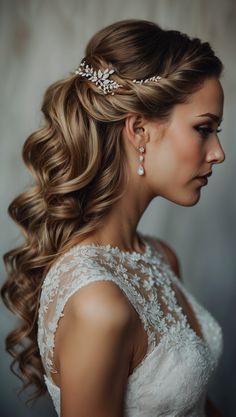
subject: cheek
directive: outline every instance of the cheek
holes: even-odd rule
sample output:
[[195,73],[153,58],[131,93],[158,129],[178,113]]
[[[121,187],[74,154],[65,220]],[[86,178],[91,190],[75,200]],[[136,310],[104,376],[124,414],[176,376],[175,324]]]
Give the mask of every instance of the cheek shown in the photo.
[[176,159],[179,163],[183,164],[183,166],[198,160],[200,155],[200,142],[195,133],[191,128],[180,128],[173,133],[169,142],[169,147],[171,147]]
[[198,134],[192,126],[181,126],[178,130],[176,129],[171,137],[170,144],[169,144],[172,149],[174,154],[176,158],[176,162],[178,165],[181,164],[181,172],[185,173],[186,170],[187,174],[191,169],[197,168],[202,159],[204,152],[204,144],[202,140]]
[[155,148],[150,149],[146,156],[145,161],[146,172],[149,183],[154,190],[158,190],[159,192],[163,192],[169,188],[169,184],[173,184],[173,178],[175,178],[178,171],[179,166],[177,162],[176,153],[172,147],[166,143],[164,144],[160,144]]
[[170,136],[157,146],[152,148],[148,153],[146,159],[148,170],[150,171],[150,175],[154,175],[162,179],[164,185],[166,186],[170,179],[178,183],[190,176],[190,177],[195,176],[197,170],[202,159],[202,150],[198,139],[185,132],[176,132],[175,136]]

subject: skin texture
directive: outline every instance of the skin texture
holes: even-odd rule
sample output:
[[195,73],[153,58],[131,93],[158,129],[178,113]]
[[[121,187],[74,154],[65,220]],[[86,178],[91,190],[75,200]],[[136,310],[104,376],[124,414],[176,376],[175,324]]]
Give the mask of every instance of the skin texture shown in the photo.
[[[119,247],[123,250],[142,252],[136,231],[137,226],[142,215],[154,197],[160,196],[180,205],[187,206],[193,206],[200,200],[202,186],[195,177],[204,174],[213,169],[214,164],[223,163],[225,155],[219,140],[217,132],[218,123],[214,121],[209,117],[198,117],[202,114],[211,113],[216,115],[222,120],[224,96],[222,88],[218,79],[212,78],[206,80],[201,88],[190,96],[189,104],[179,104],[174,107],[170,120],[165,122],[145,120],[142,115],[132,114],[127,115],[123,132],[123,139],[127,160],[127,172],[129,179],[122,199],[116,203],[104,222],[103,228],[83,243],[95,242]],[[143,165],[146,173],[142,176],[137,175],[139,160],[139,146],[145,146]],[[203,129],[212,129],[212,133],[207,134]]]
[[[84,240],[84,244],[94,243],[106,245],[118,246],[121,250],[143,252],[143,248],[136,230],[139,220],[153,198],[160,196],[182,206],[193,206],[200,200],[202,186],[195,176],[203,175],[212,170],[213,166],[224,161],[225,155],[217,134],[218,122],[207,116],[198,116],[210,112],[222,120],[224,96],[219,79],[212,78],[206,80],[196,93],[191,95],[188,103],[176,105],[168,121],[148,121],[141,115],[130,113],[126,117],[122,137],[126,155],[128,182],[122,199],[116,203],[104,222],[103,228],[88,239]],[[54,357],[56,366],[59,370],[59,374],[51,374],[54,380],[61,389],[62,417],[122,417],[124,396],[129,371],[135,352],[135,340],[137,343],[137,321],[131,307],[119,288],[114,286],[112,282],[97,282],[82,289],[69,300],[65,308],[63,320],[60,320],[56,335]],[[180,278],[180,267],[176,253],[162,240],[162,246],[170,263],[176,273]],[[146,173],[141,177],[137,173],[139,158],[138,146],[144,146],[145,150],[143,164]],[[214,408],[208,400],[208,415],[212,417],[220,416]],[[92,378],[89,378],[91,368]]]
[[57,353],[58,361],[57,365],[60,371],[57,382],[61,389],[61,417],[122,417],[124,392],[126,386],[131,358],[131,337],[133,333],[133,320],[130,308],[124,295],[114,283],[101,281],[93,283],[80,289],[70,300],[67,304],[64,311],[65,315],[59,326],[59,331],[56,336]]
[[[199,117],[199,115],[210,112],[222,118],[223,106],[223,92],[219,81],[215,79],[207,79],[200,90],[192,95],[189,103],[176,105],[170,119],[167,123],[141,121],[138,125],[140,129],[140,144],[146,148],[144,155],[145,179],[142,184],[146,189],[146,198],[150,199],[156,196],[161,196],[177,204],[187,206],[191,206],[197,203],[200,197],[201,187],[197,181],[192,179],[198,175],[203,175],[212,169],[213,164],[223,162],[225,156],[217,136],[217,123],[212,121],[209,117]],[[133,123],[134,119],[131,115],[126,121],[127,137],[132,145],[135,146],[138,138],[132,135]],[[200,126],[212,127],[213,131],[208,137],[204,137],[199,130]]]

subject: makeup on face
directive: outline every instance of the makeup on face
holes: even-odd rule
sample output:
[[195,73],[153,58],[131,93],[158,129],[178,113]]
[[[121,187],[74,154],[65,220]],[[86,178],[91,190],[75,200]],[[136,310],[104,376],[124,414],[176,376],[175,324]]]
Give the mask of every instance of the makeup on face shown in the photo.
[[210,119],[211,120],[204,121],[196,126],[194,128],[200,133],[203,138],[207,138],[210,134],[214,133],[214,124],[217,123],[218,129],[216,129],[216,132],[217,134],[221,132],[222,130],[223,129],[219,129],[219,127],[223,120],[221,117],[215,114],[211,113],[205,113],[203,114],[195,116],[198,117],[206,117]]
[[148,151],[146,154],[146,171],[149,185],[154,195],[160,195],[169,200],[186,206],[196,204],[200,196],[199,192],[202,187],[208,184],[209,178],[212,174],[213,165],[223,162],[225,158],[223,149],[217,136],[220,131],[219,126],[222,122],[223,108],[223,96],[221,87],[217,79],[210,79],[205,81],[204,86],[193,94],[188,102],[177,104],[173,109],[172,115],[161,131],[162,126],[159,122],[149,124],[150,140],[148,144]]

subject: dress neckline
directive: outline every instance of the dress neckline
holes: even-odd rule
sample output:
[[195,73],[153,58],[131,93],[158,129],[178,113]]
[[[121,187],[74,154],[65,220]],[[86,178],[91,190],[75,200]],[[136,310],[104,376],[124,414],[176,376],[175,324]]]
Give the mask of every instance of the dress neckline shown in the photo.
[[151,246],[147,238],[140,232],[138,233],[139,239],[142,243],[144,247],[144,248],[143,252],[131,251],[123,250],[117,246],[116,246],[109,244],[104,245],[106,244],[89,243],[87,244],[79,243],[72,247],[71,249],[78,250],[94,249],[98,250],[100,249],[110,253],[119,255],[123,257],[127,256],[136,259],[140,259],[148,257],[151,255]]

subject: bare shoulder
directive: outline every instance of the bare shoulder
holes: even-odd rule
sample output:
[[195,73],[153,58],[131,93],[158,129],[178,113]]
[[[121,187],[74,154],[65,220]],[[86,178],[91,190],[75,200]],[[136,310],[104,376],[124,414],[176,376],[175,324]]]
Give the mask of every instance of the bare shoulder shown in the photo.
[[127,324],[128,325],[132,318],[132,311],[128,299],[120,288],[112,281],[97,281],[84,286],[71,297],[66,307],[66,313],[75,318],[81,318],[93,321],[100,321],[100,322],[117,324],[122,326]]
[[96,329],[100,328],[100,333],[109,333],[109,331],[116,332],[118,336],[125,338],[132,329],[133,319],[132,309],[127,298],[121,289],[112,281],[96,281],[88,284],[81,288],[73,295],[69,299],[64,309],[63,316],[63,320],[59,326],[58,339],[60,346],[64,346],[64,338],[70,335],[73,339],[76,330],[80,334],[83,328],[92,334],[95,339],[96,335]]
[[171,266],[176,275],[181,279],[181,271],[180,262],[176,253],[172,246],[168,244],[163,240],[159,238],[158,237],[157,241],[160,245],[165,256],[167,260]]
[[[59,324],[57,342],[57,355],[60,372],[60,381],[62,404],[62,416],[70,414],[77,415],[82,409],[85,415],[97,415],[97,410],[101,410],[99,415],[117,417],[122,415],[125,391],[133,352],[132,347],[133,315],[126,296],[118,286],[111,281],[96,281],[81,288],[70,298],[65,307],[63,319]],[[85,398],[91,398],[94,400],[89,402]]]

